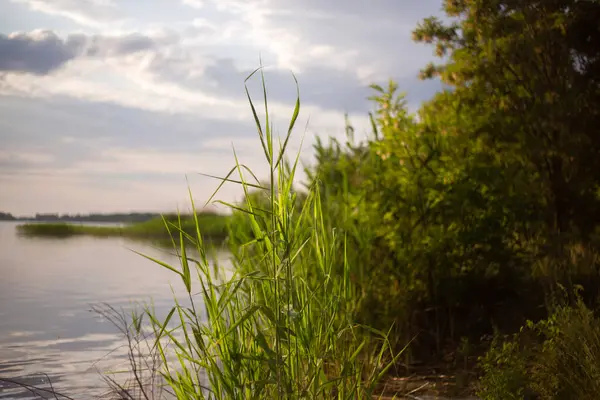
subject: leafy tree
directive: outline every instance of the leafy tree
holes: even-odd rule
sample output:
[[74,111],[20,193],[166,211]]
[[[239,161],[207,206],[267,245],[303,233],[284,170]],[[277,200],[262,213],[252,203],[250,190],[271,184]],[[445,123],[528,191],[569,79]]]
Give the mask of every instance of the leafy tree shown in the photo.
[[415,40],[435,45],[437,54],[449,58],[444,65],[429,65],[421,74],[426,78],[437,76],[453,88],[462,106],[479,115],[477,127],[466,133],[472,139],[483,138],[486,144],[499,152],[519,157],[524,168],[531,168],[538,178],[548,202],[547,222],[554,232],[567,233],[572,227],[585,237],[595,229],[599,212],[597,195],[600,176],[600,137],[597,133],[600,124],[600,30],[597,22],[600,18],[600,3],[596,1],[526,1],[508,0],[502,1],[446,0],[445,11],[454,21],[446,25],[436,18],[425,19],[414,32]]

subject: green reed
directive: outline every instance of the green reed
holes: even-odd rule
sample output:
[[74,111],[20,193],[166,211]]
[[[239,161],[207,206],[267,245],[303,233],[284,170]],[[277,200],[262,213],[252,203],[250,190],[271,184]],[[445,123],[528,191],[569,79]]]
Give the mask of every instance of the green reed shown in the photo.
[[[235,164],[211,197],[209,203],[225,182],[236,182],[246,194],[242,205],[216,201],[232,208],[240,224],[230,223],[229,242],[232,252],[233,274],[227,277],[212,258],[204,241],[198,215],[194,213],[195,230],[192,234],[179,223],[164,225],[180,238],[172,242],[179,256],[179,267],[147,257],[179,276],[187,292],[187,299],[175,299],[175,304],[164,320],[148,310],[157,350],[162,360],[164,379],[178,399],[351,399],[372,398],[379,381],[399,355],[393,355],[386,334],[355,323],[353,317],[355,297],[349,275],[351,269],[345,256],[345,238],[326,227],[319,191],[312,188],[300,202],[292,184],[299,164],[299,153],[291,163],[286,156],[287,147],[300,111],[299,94],[283,141],[273,136],[263,73],[259,67],[246,80],[261,72],[265,118],[262,123],[246,86],[246,91],[269,172],[268,184],[261,183],[250,169],[240,163],[234,151]],[[192,210],[196,209],[191,193]]]

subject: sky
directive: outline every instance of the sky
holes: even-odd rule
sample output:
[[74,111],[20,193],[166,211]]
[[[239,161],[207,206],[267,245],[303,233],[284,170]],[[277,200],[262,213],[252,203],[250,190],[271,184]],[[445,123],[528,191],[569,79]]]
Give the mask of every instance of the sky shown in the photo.
[[[263,62],[274,132],[284,136],[297,97],[293,74],[298,80],[301,102],[300,116],[290,142],[290,156],[300,152],[303,163],[310,163],[315,137],[344,137],[344,113],[348,113],[359,137],[368,133],[368,113],[374,106],[366,99],[373,93],[368,85],[395,79],[406,93],[410,109],[415,109],[442,87],[437,81],[418,81],[418,70],[434,59],[432,47],[411,42],[411,32],[422,18],[441,14],[441,0],[208,0],[1,0],[0,5],[0,211],[26,216],[38,212],[75,213],[131,211],[170,211],[188,206],[188,184],[196,201],[203,205],[220,183],[199,173],[223,176],[235,165],[234,154],[260,178],[266,178],[268,172],[245,91],[244,79]],[[241,199],[241,188],[230,183],[215,197],[229,202]],[[248,82],[249,93],[259,104],[262,100],[259,75]]]

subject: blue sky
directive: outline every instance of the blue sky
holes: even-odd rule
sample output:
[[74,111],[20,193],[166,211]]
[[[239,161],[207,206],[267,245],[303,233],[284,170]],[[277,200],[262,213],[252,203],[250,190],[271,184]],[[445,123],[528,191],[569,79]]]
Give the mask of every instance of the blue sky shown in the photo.
[[[368,132],[369,84],[397,80],[414,109],[441,87],[434,81],[422,82],[417,79],[418,70],[433,59],[433,48],[411,42],[411,31],[421,18],[440,14],[441,0],[372,0],[126,0],[4,0],[0,5],[0,210],[20,215],[38,212],[104,212],[138,210],[168,211],[187,205],[187,176],[197,202],[206,200],[218,183],[196,173],[223,175],[233,166],[232,144],[242,162],[264,177],[266,171],[244,90],[244,79],[263,59],[275,130],[284,133],[295,99],[294,72],[299,80],[302,110],[290,150],[301,151],[304,162],[311,161],[311,145],[316,135],[342,137],[344,112],[348,112],[359,134]],[[239,188],[228,184],[218,198],[229,201],[239,199]],[[258,82],[250,83],[251,93],[259,100]]]

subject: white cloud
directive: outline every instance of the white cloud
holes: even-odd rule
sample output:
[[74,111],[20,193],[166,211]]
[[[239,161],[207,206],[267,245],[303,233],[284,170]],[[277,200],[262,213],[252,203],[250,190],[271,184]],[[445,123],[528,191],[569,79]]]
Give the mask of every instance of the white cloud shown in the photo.
[[190,6],[194,8],[198,8],[199,9],[204,7],[205,3],[205,1],[203,0],[182,0],[183,4]]
[[[219,153],[202,152],[198,154],[183,152],[171,153],[159,150],[140,150],[108,147],[102,150],[94,160],[84,160],[76,164],[76,169],[87,173],[102,174],[119,174],[125,171],[132,174],[140,173],[147,174],[164,174],[186,176],[184,175],[200,172],[211,174],[221,174],[229,169],[233,163],[233,156],[225,158]],[[253,164],[260,164],[260,159],[254,158]]]
[[[192,0],[152,2],[85,0],[12,0],[27,5],[31,11],[65,17],[84,25],[88,33],[37,31],[0,36],[0,122],[0,141],[7,144],[0,156],[0,204],[9,211],[20,212],[100,209],[159,208],[186,198],[184,174],[200,171],[222,176],[233,164],[232,141],[243,163],[264,172],[263,156],[244,91],[244,77],[257,66],[259,53],[265,65],[270,111],[276,133],[285,135],[295,99],[295,88],[290,69],[298,77],[303,105],[290,146],[290,156],[298,150],[308,118],[311,117],[303,147],[309,150],[315,135],[343,137],[343,111],[348,110],[359,140],[370,128],[366,98],[370,93],[367,85],[377,78],[379,83],[391,77],[400,80],[401,89],[408,89],[411,108],[438,88],[433,84],[417,85],[417,70],[429,60],[432,49],[411,43],[410,32],[420,18],[434,13],[440,0],[423,0],[416,4],[391,0],[338,2],[310,0],[299,2],[288,0]],[[260,76],[248,84],[258,110],[262,116]],[[201,179],[195,183],[201,197],[214,189],[214,182]],[[223,193],[231,199],[240,193],[233,187]],[[309,159],[312,151],[306,151],[301,158]]]
[[13,0],[11,1],[24,4],[34,11],[36,11],[68,18],[82,25],[97,28],[103,27],[109,24],[113,26],[119,25],[123,23],[124,19],[117,7],[111,0]]
[[440,6],[439,0],[424,0],[417,5],[389,0],[381,0],[367,4],[363,1],[353,0],[342,3],[307,0],[300,2],[288,0],[265,0],[255,1],[233,0],[210,0],[218,9],[229,12],[232,17],[226,25],[240,34],[239,39],[246,41],[259,50],[268,52],[278,67],[300,72],[313,65],[322,65],[340,70],[353,71],[365,84],[381,74],[398,76],[415,75],[418,68],[423,66],[432,53],[428,47],[413,45],[410,33],[420,19],[439,12]]
[[[248,101],[242,97],[233,98],[221,97],[217,93],[207,94],[187,88],[180,84],[163,81],[144,69],[153,54],[142,54],[125,58],[98,60],[75,60],[50,76],[30,76],[18,74],[7,74],[0,86],[0,94],[51,98],[55,96],[66,96],[84,101],[107,102],[125,106],[160,112],[189,114],[202,117],[253,122]],[[338,129],[343,121],[343,111],[329,110],[313,105],[303,105],[301,109],[300,130],[310,115],[312,128],[325,130]],[[270,100],[269,108],[284,129],[285,124],[293,112],[293,93],[287,102]],[[363,120],[366,124],[366,116],[362,113],[354,116],[354,120]],[[256,97],[260,104],[260,94],[253,90],[252,95]],[[243,93],[243,81],[239,80],[240,93]],[[116,87],[111,84],[112,79],[118,83]]]

